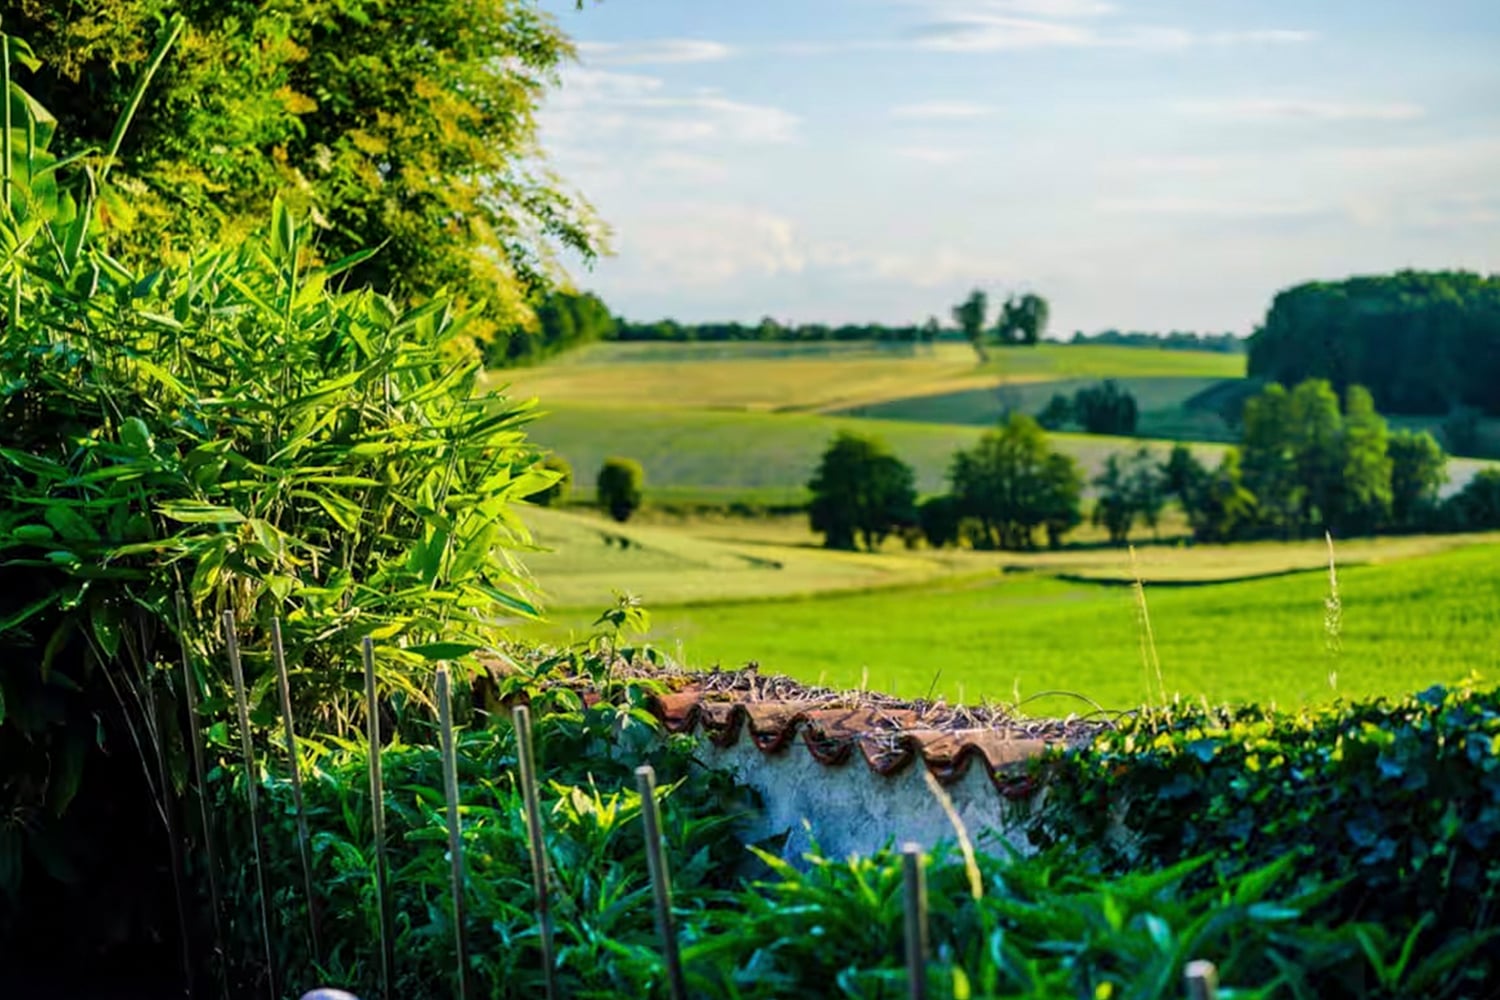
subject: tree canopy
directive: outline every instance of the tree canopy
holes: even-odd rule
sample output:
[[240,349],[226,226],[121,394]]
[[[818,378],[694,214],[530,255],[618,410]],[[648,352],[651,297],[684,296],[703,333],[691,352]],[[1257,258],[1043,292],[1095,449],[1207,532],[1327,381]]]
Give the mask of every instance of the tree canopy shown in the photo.
[[1049,541],[1054,543],[1080,520],[1079,506],[1084,476],[1072,458],[1052,450],[1043,429],[1032,417],[1016,412],[997,429],[986,433],[973,448],[956,453],[950,471],[952,491],[960,516],[972,519],[976,534],[972,539],[978,548],[1033,549],[1037,528],[1048,528]]
[[855,549],[857,540],[873,552],[897,527],[917,523],[913,469],[889,452],[881,441],[849,432],[839,432],[825,451],[808,489],[814,494],[809,509],[812,530],[824,534],[827,548]]
[[585,203],[563,191],[538,156],[535,113],[544,91],[573,49],[563,33],[534,0],[310,0],[290,5],[246,0],[78,0],[69,4],[0,0],[0,16],[8,32],[29,40],[44,65],[26,86],[59,120],[60,154],[105,149],[163,24],[178,14],[186,20],[183,34],[142,99],[111,175],[121,194],[111,200],[107,245],[117,254],[140,250],[178,260],[210,240],[235,242],[261,223],[275,194],[318,225],[317,252],[333,260],[373,246],[382,249],[354,270],[351,280],[419,299],[445,288],[463,304],[483,306],[485,321],[471,328],[480,339],[526,322],[526,298],[549,285],[553,258],[562,247],[590,259],[601,239]]
[[1248,375],[1291,385],[1312,377],[1328,380],[1338,393],[1354,383],[1367,386],[1381,412],[1399,414],[1442,414],[1461,404],[1500,415],[1500,276],[1484,277],[1475,273],[1403,271],[1393,275],[1352,278],[1347,281],[1303,284],[1277,294],[1262,326],[1251,336]]

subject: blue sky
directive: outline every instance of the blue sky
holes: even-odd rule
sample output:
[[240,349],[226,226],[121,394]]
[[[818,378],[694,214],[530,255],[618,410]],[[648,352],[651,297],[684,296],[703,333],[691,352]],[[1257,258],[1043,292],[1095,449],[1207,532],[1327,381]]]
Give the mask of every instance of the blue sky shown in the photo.
[[590,270],[570,265],[575,280],[631,319],[908,322],[941,315],[970,289],[1040,292],[1052,302],[1052,335],[1105,328],[1251,331],[1277,290],[1302,281],[1413,267],[1500,271],[1500,0],[609,0],[574,11],[572,0],[543,0],[581,50],[542,113],[542,141],[555,169],[609,224],[614,253]]

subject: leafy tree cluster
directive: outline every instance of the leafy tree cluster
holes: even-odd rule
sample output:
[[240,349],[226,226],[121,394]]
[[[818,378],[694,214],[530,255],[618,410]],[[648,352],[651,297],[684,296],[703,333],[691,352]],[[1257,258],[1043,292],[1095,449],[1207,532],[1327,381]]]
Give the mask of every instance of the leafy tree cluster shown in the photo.
[[484,351],[486,366],[493,368],[511,367],[539,362],[570,349],[598,341],[611,339],[616,329],[616,321],[603,301],[594,294],[559,290],[543,294],[534,309],[535,323],[516,329],[507,337],[489,342]]
[[1457,406],[1470,406],[1493,415],[1500,414],[1500,276],[1485,277],[1474,273],[1402,271],[1393,275],[1352,278],[1346,281],[1300,285],[1277,294],[1262,326],[1250,337],[1249,375],[1289,385],[1311,378],[1325,379],[1340,393],[1353,384],[1366,386],[1382,412],[1400,414],[1442,414]]
[[1201,351],[1231,354],[1247,353],[1248,348],[1247,339],[1231,332],[1217,333],[1202,333],[1183,331],[1164,333],[1133,331],[1125,332],[1109,329],[1095,334],[1087,334],[1076,330],[1069,342],[1078,345],[1088,344],[1114,346],[1123,346],[1183,351]]
[[1007,297],[991,326],[989,318],[989,298],[983,290],[975,289],[961,302],[952,307],[952,317],[959,330],[974,349],[981,363],[988,359],[986,347],[990,342],[1008,346],[1037,344],[1043,337],[1049,319],[1050,307],[1044,297],[1031,293]]
[[1135,433],[1139,414],[1137,402],[1130,391],[1112,379],[1079,390],[1071,397],[1061,393],[1055,393],[1044,408],[1037,414],[1038,423],[1050,430],[1058,430],[1075,423],[1091,434],[1127,436]]
[[1043,430],[1031,417],[1014,413],[1004,424],[984,435],[974,447],[955,453],[949,473],[951,492],[916,503],[913,470],[876,440],[842,431],[827,448],[809,487],[814,496],[809,509],[812,530],[824,534],[827,547],[853,549],[857,541],[873,551],[891,534],[916,529],[936,549],[964,541],[979,549],[1035,549],[1040,531],[1054,548],[1081,520],[1080,501],[1084,475],[1072,458],[1051,449]]
[[598,501],[610,514],[613,519],[623,523],[641,506],[643,499],[644,471],[639,462],[633,459],[620,457],[610,457],[605,460],[596,478],[596,489]]
[[27,83],[31,94],[56,116],[57,155],[89,152],[85,161],[102,169],[151,49],[175,15],[183,19],[182,35],[139,104],[115,156],[105,200],[103,247],[120,260],[140,256],[178,265],[209,242],[232,246],[261,225],[275,194],[318,227],[314,249],[328,261],[380,246],[347,275],[348,280],[417,301],[445,288],[460,306],[481,309],[467,333],[481,342],[528,322],[528,299],[551,285],[552,260],[560,249],[592,259],[601,241],[588,206],[561,190],[538,158],[535,115],[541,96],[573,49],[564,33],[535,0],[311,0],[292,4],[226,0],[79,0],[70,3],[0,0],[0,19],[9,33],[31,41],[42,65]]

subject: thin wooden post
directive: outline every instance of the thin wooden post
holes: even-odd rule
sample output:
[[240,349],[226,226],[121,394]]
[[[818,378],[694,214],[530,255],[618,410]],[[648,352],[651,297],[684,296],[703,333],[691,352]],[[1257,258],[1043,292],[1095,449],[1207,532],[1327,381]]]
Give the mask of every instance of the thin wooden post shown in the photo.
[[647,862],[653,889],[657,933],[662,940],[663,954],[668,974],[669,995],[674,1000],[685,1000],[687,993],[672,913],[669,875],[661,831],[654,770],[650,765],[643,765],[635,769],[645,833]]
[[386,849],[383,778],[381,758],[382,747],[372,638],[364,637],[362,647],[367,712],[366,721],[368,748],[367,755],[369,772],[376,881],[378,899],[381,946],[382,996],[387,1000],[392,1000],[394,976],[394,928]]
[[292,709],[289,675],[285,655],[280,616],[272,618],[272,647],[279,683],[286,749],[289,760],[295,813],[298,832],[298,844],[303,876],[311,945],[314,965],[322,961],[317,904],[314,893],[309,829],[306,814]]
[[277,984],[277,973],[272,953],[269,912],[269,896],[259,834],[258,779],[251,736],[246,689],[236,634],[235,616],[233,610],[225,610],[222,617],[225,643],[234,686],[246,773],[247,798],[250,809],[250,828],[260,897],[259,904],[269,994],[275,1000],[279,995]]
[[147,666],[143,672],[144,704],[151,738],[154,745],[160,795],[159,805],[169,843],[170,868],[179,927],[179,946],[185,996],[190,998],[196,995],[196,988],[190,939],[192,926],[187,898],[185,864],[170,771],[167,762],[164,731],[159,708],[153,667]]
[[540,942],[546,998],[556,1000],[557,990],[553,951],[553,929],[550,908],[548,867],[541,817],[532,734],[528,707],[522,705],[514,708],[512,717],[517,747],[518,770],[524,801],[536,911],[540,932]]
[[928,941],[927,900],[922,850],[919,844],[908,842],[902,847],[903,863],[905,923],[905,948],[908,977],[908,992],[911,1000],[927,1000],[926,965],[929,949]]
[[203,739],[199,716],[197,678],[193,667],[189,639],[187,602],[180,590],[175,597],[179,640],[184,679],[184,692],[192,754],[198,789],[198,801],[203,840],[204,858],[208,879],[212,911],[211,915],[218,965],[218,975],[222,994],[227,998],[228,987],[221,919],[214,840],[209,826],[206,790],[206,771]]
[[1212,962],[1196,960],[1188,963],[1184,969],[1184,979],[1189,1000],[1217,1000],[1218,976],[1216,967]]
[[464,936],[465,913],[463,888],[464,882],[463,847],[460,822],[455,743],[452,716],[450,680],[446,666],[439,665],[436,672],[436,687],[441,733],[445,791],[447,807],[456,956],[458,976],[457,993],[460,1000],[466,1000],[468,993],[468,975],[466,946]]

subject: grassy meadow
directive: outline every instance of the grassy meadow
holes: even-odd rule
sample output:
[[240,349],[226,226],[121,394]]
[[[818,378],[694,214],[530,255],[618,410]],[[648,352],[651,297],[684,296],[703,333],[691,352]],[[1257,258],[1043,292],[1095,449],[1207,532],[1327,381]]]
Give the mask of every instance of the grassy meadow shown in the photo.
[[[1155,673],[1144,668],[1138,604],[1132,587],[1065,580],[1040,573],[991,572],[889,589],[770,602],[733,602],[655,608],[650,639],[693,666],[739,666],[753,659],[764,669],[838,687],[865,687],[908,696],[935,695],[968,702],[1025,700],[1024,710],[1036,714],[1090,710],[1084,702],[1065,696],[1036,698],[1049,690],[1074,691],[1110,708],[1128,708],[1154,699]],[[1345,566],[1338,575],[1342,617],[1336,652],[1330,652],[1326,620],[1327,570],[1199,586],[1146,585],[1146,600],[1167,695],[1218,702],[1271,701],[1285,706],[1365,696],[1399,694],[1434,683],[1459,681],[1474,671],[1493,679],[1500,666],[1500,540],[1362,566]],[[539,637],[561,638],[587,630],[588,615],[560,614],[553,625],[532,630]]]
[[[1026,699],[1053,688],[1077,692],[1116,708],[1148,699],[1132,579],[1144,579],[1166,691],[1195,699],[1297,703],[1402,691],[1496,667],[1494,634],[1500,625],[1500,536],[1415,536],[1341,542],[1337,550],[1345,615],[1338,654],[1329,653],[1325,619],[1327,547],[1319,540],[1214,547],[1173,543],[1186,529],[1172,509],[1161,526],[1163,544],[1138,531],[1135,560],[1085,525],[1061,552],[997,553],[906,548],[893,539],[877,554],[821,550],[803,515],[746,517],[729,514],[732,505],[791,506],[806,502],[806,483],[829,439],[840,429],[877,435],[916,470],[919,492],[941,492],[954,450],[972,445],[1005,404],[1035,412],[1050,398],[1110,376],[1136,394],[1147,439],[1055,434],[1053,441],[1094,475],[1110,454],[1146,445],[1163,455],[1174,439],[1188,439],[1203,461],[1214,464],[1224,448],[1222,421],[1200,400],[1235,388],[1243,372],[1243,356],[1063,344],[995,351],[991,363],[979,367],[967,345],[641,343],[592,345],[541,367],[490,376],[516,396],[540,396],[542,412],[530,436],[570,460],[577,477],[575,500],[591,500],[593,473],[608,455],[633,456],[645,467],[647,508],[625,526],[579,508],[529,512],[538,548],[524,560],[546,596],[549,621],[523,629],[530,636],[560,641],[586,632],[593,617],[622,591],[639,596],[654,616],[651,640],[693,665],[761,663],[764,668],[830,684],[979,700]],[[1075,699],[1056,697],[1026,702],[1027,711],[1050,713],[1085,707]],[[1452,461],[1450,490],[1464,484],[1481,462]]]

